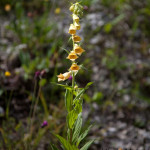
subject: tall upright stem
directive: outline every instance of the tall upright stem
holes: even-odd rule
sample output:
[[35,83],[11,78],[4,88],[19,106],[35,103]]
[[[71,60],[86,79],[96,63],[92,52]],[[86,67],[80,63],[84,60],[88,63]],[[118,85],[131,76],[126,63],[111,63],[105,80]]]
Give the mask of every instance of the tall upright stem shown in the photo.
[[[71,109],[71,111],[73,107],[73,103],[74,95],[73,97],[74,92],[75,78],[75,73],[73,71],[72,76],[72,92],[71,105],[72,103]],[[70,129],[70,142],[72,145],[72,139],[73,133],[72,129]],[[73,41],[73,51],[74,49],[74,39]],[[73,36],[72,37],[73,39]]]

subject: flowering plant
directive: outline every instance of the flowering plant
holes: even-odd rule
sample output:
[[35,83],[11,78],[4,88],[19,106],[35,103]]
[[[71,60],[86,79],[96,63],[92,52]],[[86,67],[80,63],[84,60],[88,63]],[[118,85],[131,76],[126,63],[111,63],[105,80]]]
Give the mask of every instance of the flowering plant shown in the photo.
[[[85,87],[86,88],[78,88],[76,81],[75,83],[75,78],[78,72],[81,68],[81,66],[77,64],[76,59],[85,51],[79,44],[80,40],[81,42],[81,37],[77,35],[76,34],[77,30],[81,29],[80,28],[79,17],[81,17],[83,13],[83,9],[82,5],[78,2],[75,2],[77,3],[71,5],[70,10],[73,14],[72,13],[73,22],[70,26],[69,28],[69,32],[68,32],[72,37],[73,47],[71,51],[68,51],[68,56],[66,58],[70,60],[72,64],[68,71],[68,72],[62,74],[62,73],[57,76],[58,78],[58,82],[68,80],[66,79],[71,79],[72,81],[72,86],[70,86],[62,84],[57,84],[61,86],[62,86],[66,89],[65,98],[65,104],[67,112],[67,137],[66,139],[62,137],[59,135],[53,134],[57,137],[61,144],[63,149],[66,150],[87,150],[91,144],[92,144],[93,140],[87,142],[81,149],[79,143],[87,136],[89,129],[90,131],[91,126],[86,130],[82,133],[81,134],[82,122],[82,102],[83,104],[82,96],[85,91],[92,83],[93,82],[88,83]],[[52,145],[52,149],[54,150],[58,150],[57,146]]]

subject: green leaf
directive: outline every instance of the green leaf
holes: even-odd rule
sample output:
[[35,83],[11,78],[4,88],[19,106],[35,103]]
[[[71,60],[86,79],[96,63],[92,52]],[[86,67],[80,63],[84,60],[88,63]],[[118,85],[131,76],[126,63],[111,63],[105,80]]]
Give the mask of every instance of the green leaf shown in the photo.
[[74,102],[79,99],[80,99],[80,98],[85,91],[85,89],[82,89],[77,95],[74,100]]
[[92,140],[88,142],[79,150],[87,150],[94,141],[95,140]]
[[46,84],[47,80],[45,79],[41,79],[39,83],[41,87],[42,85],[42,87]]
[[91,86],[93,83],[94,82],[89,82],[85,87],[85,89],[88,89],[90,85]]
[[70,90],[66,89],[65,98],[65,105],[68,112],[72,111],[71,110],[72,103],[71,102],[71,94]]
[[70,52],[64,48],[60,48],[62,49],[68,53],[69,55]]
[[86,90],[90,87],[89,86],[93,84],[93,82],[89,82],[85,87],[85,88],[80,91],[77,95],[74,100],[75,102],[77,99],[81,99],[80,98],[85,91]]
[[93,101],[99,101],[104,97],[102,92],[97,92],[95,93],[94,93],[93,97]]
[[69,112],[67,117],[68,123],[69,128],[72,129],[75,122],[78,116],[78,114],[74,111],[76,110],[71,110],[73,111]]
[[54,134],[59,140],[62,145],[64,149],[65,150],[79,150],[75,145],[71,145],[67,140],[62,137],[58,135]]
[[67,85],[60,84],[53,82],[51,82],[51,83],[65,88],[65,89],[72,90],[72,87]]
[[77,147],[80,143],[87,135],[92,126],[91,124],[87,129],[88,130],[86,130],[82,133],[78,139],[77,143]]
[[52,150],[60,150],[53,144],[51,144],[51,146]]
[[69,128],[72,129],[74,125],[76,120],[78,117],[78,116],[82,111],[82,101],[80,100],[76,100],[75,104],[74,102],[75,105],[72,111],[68,113],[67,119]]
[[74,144],[78,139],[79,135],[81,131],[82,125],[82,115],[81,112],[78,116],[78,118],[75,125],[73,136],[72,140]]
[[112,30],[112,26],[113,27],[111,23],[107,23],[104,27],[105,32],[108,33]]

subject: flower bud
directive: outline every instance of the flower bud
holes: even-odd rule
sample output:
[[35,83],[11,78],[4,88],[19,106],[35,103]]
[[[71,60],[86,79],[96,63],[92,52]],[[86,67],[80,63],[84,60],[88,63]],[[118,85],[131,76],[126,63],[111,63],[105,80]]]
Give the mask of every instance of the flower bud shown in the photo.
[[41,126],[41,128],[43,128],[47,126],[48,124],[48,122],[46,121],[44,121]]
[[78,23],[79,22],[79,18],[76,14],[72,14],[74,15],[72,16],[74,21]]
[[69,30],[68,34],[69,33],[73,35],[76,34],[76,27],[72,24],[71,23]]
[[72,6],[68,9],[72,12],[74,11],[74,5],[70,5]]
[[75,21],[75,26],[77,30],[80,30],[80,24],[76,22]]

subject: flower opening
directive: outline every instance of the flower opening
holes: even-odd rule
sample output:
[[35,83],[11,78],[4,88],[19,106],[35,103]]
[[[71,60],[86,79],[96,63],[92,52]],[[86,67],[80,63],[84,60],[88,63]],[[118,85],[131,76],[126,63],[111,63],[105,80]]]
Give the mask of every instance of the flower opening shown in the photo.
[[81,41],[81,37],[76,35],[75,35],[72,37],[74,42],[80,42]]
[[70,59],[72,61],[76,60],[78,57],[74,51],[71,51],[67,58],[68,59]]
[[75,63],[71,65],[70,70],[73,71],[77,71],[81,68]]
[[58,75],[57,78],[58,76],[58,82],[63,81],[64,81],[70,77],[71,73],[70,72],[66,72],[66,73]]
[[85,50],[83,50],[80,46],[79,47],[76,43],[74,47],[74,52],[78,55],[80,56]]
[[76,27],[72,24],[71,23],[69,30],[68,34],[69,33],[73,35],[76,34]]

